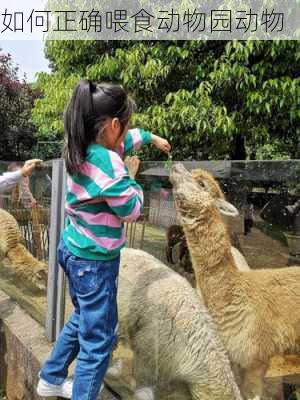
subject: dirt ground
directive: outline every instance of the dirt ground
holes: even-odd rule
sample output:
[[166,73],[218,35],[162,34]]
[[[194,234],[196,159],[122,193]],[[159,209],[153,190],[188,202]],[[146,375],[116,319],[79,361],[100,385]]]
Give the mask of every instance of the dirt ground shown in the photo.
[[246,236],[244,234],[243,219],[231,219],[227,221],[228,224],[238,235],[242,250],[246,258],[248,263],[253,269],[260,268],[277,268],[287,266],[289,257],[288,251],[288,247],[284,245],[281,241],[275,239],[263,232],[255,226],[255,223],[259,224],[264,221],[256,217],[254,225],[250,233]]

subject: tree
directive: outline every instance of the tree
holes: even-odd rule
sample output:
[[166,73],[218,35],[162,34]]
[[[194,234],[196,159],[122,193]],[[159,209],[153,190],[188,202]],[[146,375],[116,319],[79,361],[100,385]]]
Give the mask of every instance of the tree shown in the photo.
[[31,157],[32,149],[36,142],[34,135],[35,128],[31,120],[31,112],[35,98],[39,97],[39,92],[31,88],[24,80],[20,81],[17,75],[18,71],[18,67],[14,65],[10,54],[0,54],[0,129],[1,133],[0,142],[0,160],[23,160]]
[[[138,104],[138,112],[135,116],[135,123],[167,137],[173,144],[173,158],[178,159],[251,159],[300,157],[299,140],[299,90],[298,65],[300,44],[295,41],[253,41],[241,42],[209,41],[205,42],[187,41],[135,42],[67,41],[47,42],[46,53],[53,70],[52,74],[40,74],[38,81],[39,87],[44,93],[44,98],[36,100],[33,115],[41,136],[54,137],[63,133],[62,117],[65,106],[77,81],[84,77],[97,81],[106,80],[118,82],[124,85]],[[160,155],[153,149],[144,151],[144,157],[155,159]]]

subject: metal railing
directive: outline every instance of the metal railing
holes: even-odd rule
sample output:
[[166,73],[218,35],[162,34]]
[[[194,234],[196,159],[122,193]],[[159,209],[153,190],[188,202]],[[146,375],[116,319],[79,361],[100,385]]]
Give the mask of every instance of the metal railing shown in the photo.
[[64,323],[65,301],[65,277],[63,271],[59,267],[57,259],[57,248],[60,238],[61,233],[64,227],[65,211],[65,201],[66,173],[63,160],[59,159],[53,161],[52,180],[52,193],[51,200],[50,223],[49,253],[48,272],[47,297],[46,334],[49,340],[54,341],[57,337]]

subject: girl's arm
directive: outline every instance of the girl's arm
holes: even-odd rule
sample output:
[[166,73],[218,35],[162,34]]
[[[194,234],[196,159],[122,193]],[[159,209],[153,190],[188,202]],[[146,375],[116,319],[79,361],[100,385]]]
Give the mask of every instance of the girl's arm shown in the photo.
[[128,173],[128,171],[120,157],[116,154],[113,161],[114,163],[114,169],[118,171],[118,175],[110,181],[102,191],[101,196],[117,216],[123,221],[131,222],[139,218],[143,207],[144,199],[142,188]]
[[138,150],[144,145],[152,143],[156,147],[161,150],[165,152],[169,152],[171,148],[167,140],[163,139],[158,136],[153,134],[149,131],[144,130],[139,128],[135,128],[128,131],[127,136],[126,134],[124,142],[118,150],[118,155],[122,156],[132,150]]
[[148,144],[152,142],[152,133],[149,131],[144,130],[139,128],[134,128],[136,129],[130,129],[127,133],[124,141],[118,150],[118,154],[121,156],[125,155],[132,150],[138,150],[144,145]]

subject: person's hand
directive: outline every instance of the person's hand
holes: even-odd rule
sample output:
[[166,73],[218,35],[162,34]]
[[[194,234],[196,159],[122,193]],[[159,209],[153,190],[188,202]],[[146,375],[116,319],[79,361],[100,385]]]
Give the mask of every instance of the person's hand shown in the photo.
[[21,172],[24,178],[25,177],[30,176],[35,168],[42,165],[43,161],[39,159],[34,159],[30,160],[27,160],[24,165],[21,169]]
[[171,146],[167,140],[160,137],[156,135],[152,134],[152,142],[155,147],[160,150],[166,153],[169,153],[171,149]]
[[139,158],[136,156],[132,156],[134,157],[127,157],[125,158],[124,163],[128,169],[130,177],[133,179],[134,179],[137,173],[139,168],[140,162]]

